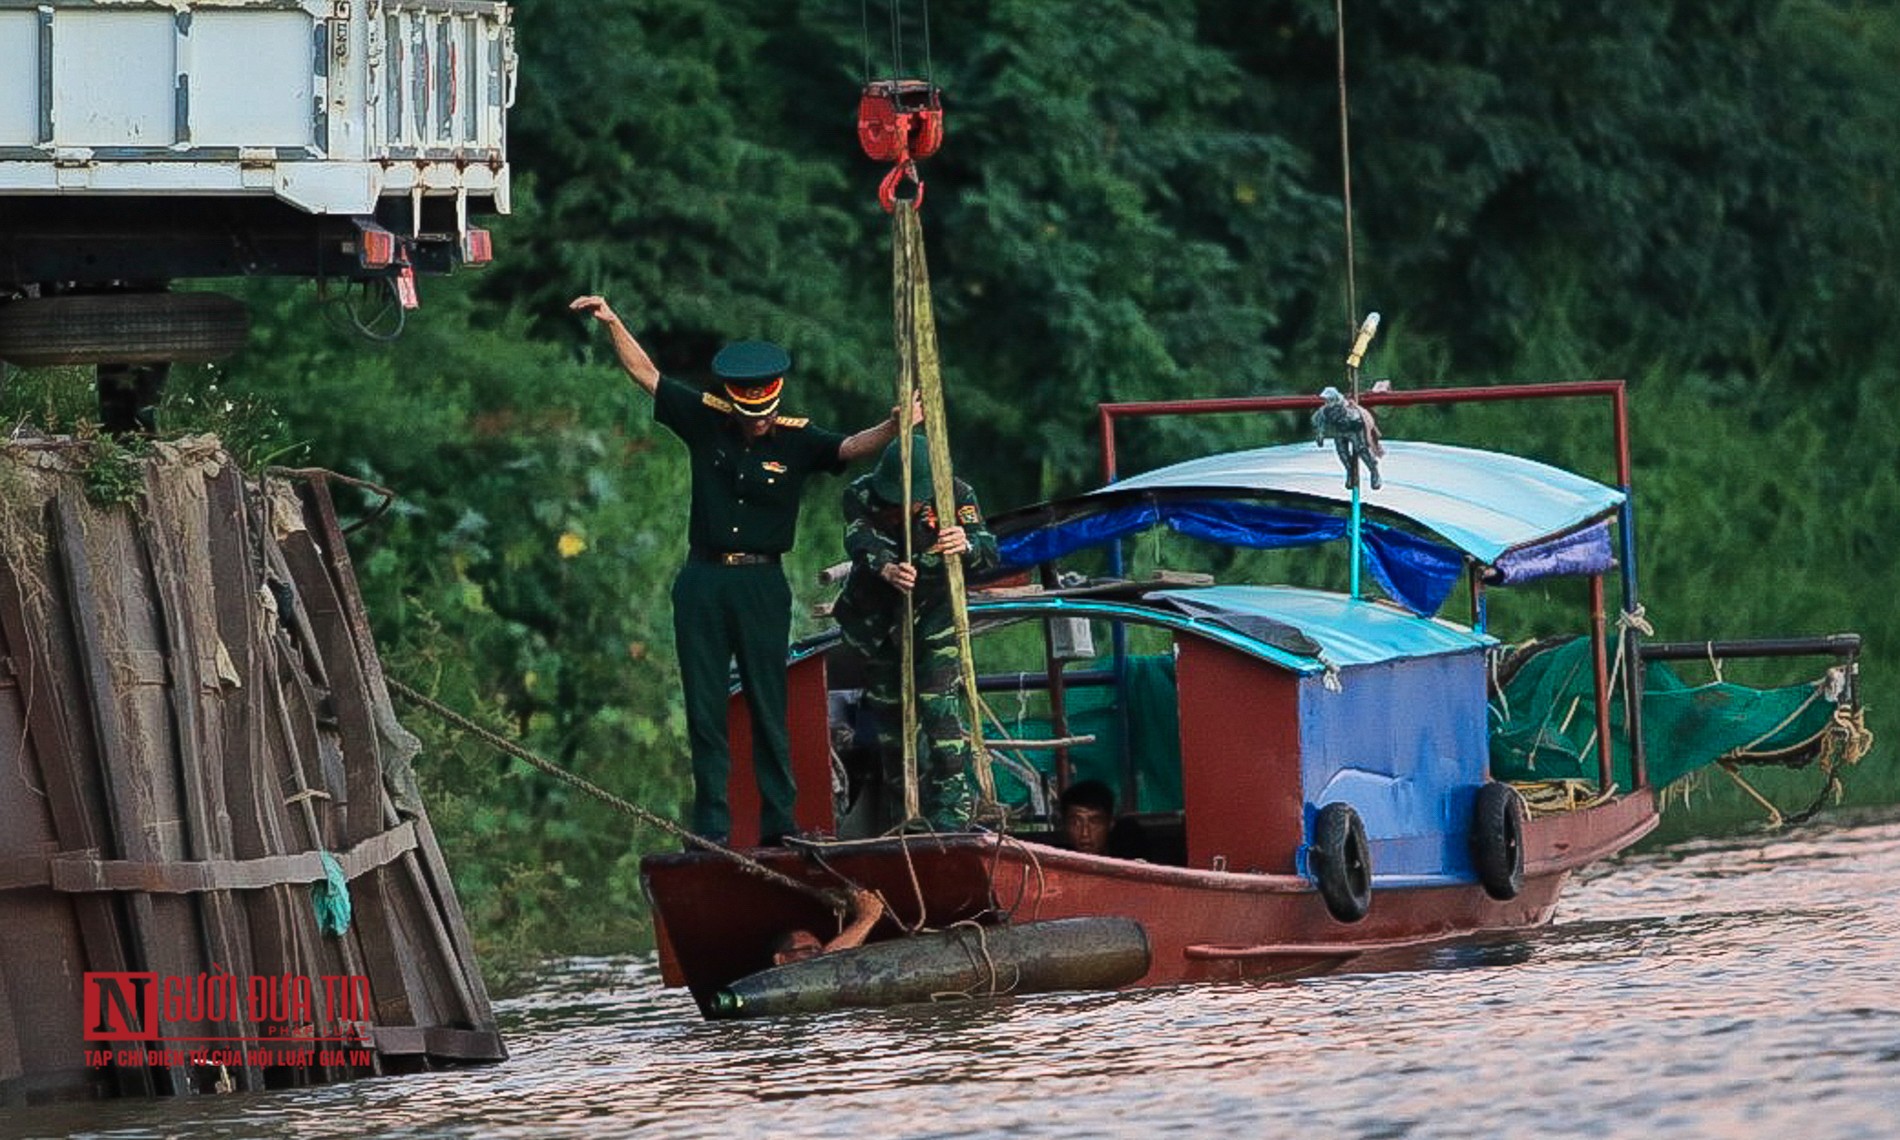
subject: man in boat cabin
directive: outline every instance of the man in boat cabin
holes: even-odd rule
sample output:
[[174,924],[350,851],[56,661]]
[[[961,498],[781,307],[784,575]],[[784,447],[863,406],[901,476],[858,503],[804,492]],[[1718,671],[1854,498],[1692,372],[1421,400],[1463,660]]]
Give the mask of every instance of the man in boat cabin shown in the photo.
[[[902,723],[903,669],[913,671],[918,726],[924,739],[918,765],[919,807],[923,820],[936,830],[960,830],[969,823],[972,801],[965,772],[973,756],[958,687],[960,668],[946,560],[960,556],[967,573],[981,573],[999,564],[998,550],[972,488],[962,480],[954,480],[955,519],[938,518],[926,440],[921,434],[912,440],[908,502],[903,485],[904,458],[899,440],[888,444],[873,471],[850,482],[844,491],[845,545],[851,568],[833,614],[848,645],[864,658],[866,674],[861,706],[874,726],[879,757],[881,808],[887,823],[900,823],[904,798]],[[912,661],[903,661],[901,634],[908,596],[912,629]],[[905,533],[909,531],[909,557],[906,561]]]
[[1138,833],[1138,825],[1131,819],[1116,819],[1114,792],[1102,780],[1086,779],[1071,784],[1059,797],[1060,842],[1068,848],[1081,853],[1127,859],[1147,859],[1146,846]]
[[1114,822],[1114,794],[1103,781],[1090,779],[1076,782],[1063,791],[1059,799],[1062,837],[1070,849],[1086,854],[1105,855],[1109,853],[1109,835]]
[[724,843],[732,832],[727,786],[730,764],[726,715],[731,665],[736,661],[748,708],[753,740],[753,769],[761,800],[760,841],[772,845],[796,830],[786,707],[786,676],[792,596],[779,561],[793,544],[801,493],[813,473],[841,473],[849,463],[872,455],[897,435],[898,408],[883,422],[847,436],[777,413],[791,358],[782,347],[766,341],[737,341],[720,349],[711,366],[723,389],[717,394],[662,374],[603,297],[589,294],[572,300],[569,307],[607,326],[619,364],[637,387],[654,398],[654,418],[685,443],[690,465],[689,553],[673,584],[674,625],[695,787],[691,826],[696,835]]

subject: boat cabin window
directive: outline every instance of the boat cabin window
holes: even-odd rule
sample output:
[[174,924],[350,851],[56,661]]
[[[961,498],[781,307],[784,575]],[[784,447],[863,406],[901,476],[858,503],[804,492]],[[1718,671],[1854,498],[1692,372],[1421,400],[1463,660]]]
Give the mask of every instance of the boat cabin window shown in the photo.
[[[1061,843],[1058,797],[1064,784],[1096,779],[1114,792],[1116,849],[1156,863],[1184,864],[1186,852],[1173,632],[1165,627],[1089,617],[983,619],[979,616],[972,632],[972,646],[999,799],[1014,810],[1016,835],[1031,841]],[[840,836],[877,835],[882,817],[875,727],[861,708],[862,663],[841,644],[827,654],[829,726],[838,771]]]

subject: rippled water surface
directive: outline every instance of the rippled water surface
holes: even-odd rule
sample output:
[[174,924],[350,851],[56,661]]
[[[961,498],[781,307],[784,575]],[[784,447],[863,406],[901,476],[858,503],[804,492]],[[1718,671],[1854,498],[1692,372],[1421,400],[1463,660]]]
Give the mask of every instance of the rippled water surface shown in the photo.
[[1571,885],[1552,925],[1525,936],[1461,943],[1387,962],[1388,970],[1274,985],[1240,984],[839,1014],[766,1023],[703,1023],[682,991],[663,990],[646,960],[573,961],[529,995],[499,1003],[512,1059],[500,1066],[288,1092],[20,1109],[0,1116],[0,1135],[105,1137],[610,1136],[879,1138],[1021,1136],[1603,1137],[1876,1138],[1900,1135],[1900,817],[1890,813],[1771,836],[1693,842],[1608,863]]

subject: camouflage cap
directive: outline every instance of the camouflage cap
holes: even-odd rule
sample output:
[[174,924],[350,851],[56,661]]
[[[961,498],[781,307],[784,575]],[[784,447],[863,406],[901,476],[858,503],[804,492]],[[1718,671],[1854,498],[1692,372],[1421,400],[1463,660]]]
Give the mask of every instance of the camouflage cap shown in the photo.
[[[885,449],[872,473],[871,490],[881,499],[889,503],[896,504],[904,502],[902,440],[893,440]],[[933,485],[927,439],[921,433],[912,437],[910,498],[913,503],[933,500]]]

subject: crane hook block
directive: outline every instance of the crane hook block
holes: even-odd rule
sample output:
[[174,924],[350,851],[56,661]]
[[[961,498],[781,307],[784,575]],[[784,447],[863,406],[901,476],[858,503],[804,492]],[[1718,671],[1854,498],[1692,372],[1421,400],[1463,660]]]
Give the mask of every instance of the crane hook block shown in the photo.
[[943,135],[943,115],[940,89],[929,81],[913,79],[888,79],[868,82],[861,95],[858,116],[858,137],[865,154],[875,161],[901,164],[907,161],[927,158],[939,149]]

